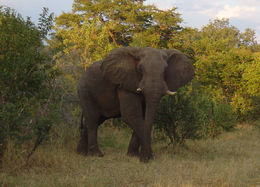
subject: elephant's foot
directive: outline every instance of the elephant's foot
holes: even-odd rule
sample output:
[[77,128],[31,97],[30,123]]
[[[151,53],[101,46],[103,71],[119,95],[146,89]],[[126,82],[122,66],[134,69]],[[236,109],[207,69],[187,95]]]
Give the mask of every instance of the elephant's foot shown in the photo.
[[128,151],[127,154],[128,156],[133,157],[139,157],[140,155],[139,151]]
[[140,156],[139,149],[139,145],[137,144],[130,144],[128,148],[127,156],[128,154],[128,156],[139,157]]
[[87,145],[80,143],[79,143],[77,147],[76,153],[77,152],[78,154],[87,155],[88,153],[88,149]]
[[133,132],[129,145],[127,155],[130,156],[138,157],[140,156],[139,147],[140,149],[140,144],[139,139],[136,133],[134,132]]
[[140,162],[142,162],[146,163],[150,160],[154,158],[152,152],[148,153],[141,153],[140,156]]
[[105,155],[98,149],[100,148],[92,148],[94,149],[89,149],[88,152],[87,156],[88,155],[89,156],[102,157]]

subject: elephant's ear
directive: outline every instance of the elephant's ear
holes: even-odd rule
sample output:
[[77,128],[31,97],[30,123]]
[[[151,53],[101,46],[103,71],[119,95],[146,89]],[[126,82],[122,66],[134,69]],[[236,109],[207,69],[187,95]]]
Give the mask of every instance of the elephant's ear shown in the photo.
[[167,83],[169,91],[177,91],[178,88],[186,84],[193,78],[194,74],[194,68],[192,64],[190,62],[187,56],[185,55],[181,52],[177,50],[168,49],[163,51],[167,53],[168,58],[167,63],[168,61],[168,66],[165,75],[165,79]]
[[121,87],[131,91],[135,92],[138,87],[139,79],[140,81],[140,76],[137,71],[136,68],[139,61],[139,50],[138,48],[126,47],[122,47],[124,48],[120,48],[112,50],[111,53],[104,58],[101,66],[101,70],[104,76],[109,80],[115,84],[117,84]]

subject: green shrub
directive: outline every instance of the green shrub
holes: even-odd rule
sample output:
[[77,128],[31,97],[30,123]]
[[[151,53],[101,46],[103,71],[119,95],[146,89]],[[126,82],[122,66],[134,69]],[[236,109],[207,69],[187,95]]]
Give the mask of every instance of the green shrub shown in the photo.
[[7,139],[15,142],[18,147],[22,147],[23,143],[33,141],[34,145],[28,153],[28,158],[42,141],[47,137],[52,124],[58,119],[57,113],[58,107],[57,101],[59,97],[56,93],[57,89],[54,83],[57,72],[53,67],[54,65],[51,61],[48,51],[44,45],[42,40],[46,39],[47,32],[51,27],[53,15],[48,15],[48,10],[45,8],[39,20],[40,22],[38,26],[34,25],[29,18],[25,20],[13,10],[9,8],[0,8],[0,115],[1,129],[0,138],[0,156],[2,156]]
[[210,94],[202,89],[194,81],[192,86],[190,85],[180,88],[175,96],[164,96],[161,101],[161,104],[157,112],[155,123],[155,131],[158,131],[165,135],[169,139],[171,144],[183,144],[186,139],[196,139],[210,137],[214,137],[221,133],[224,130],[231,130],[234,126],[236,117],[233,112],[231,106],[225,103],[218,103],[214,102]]

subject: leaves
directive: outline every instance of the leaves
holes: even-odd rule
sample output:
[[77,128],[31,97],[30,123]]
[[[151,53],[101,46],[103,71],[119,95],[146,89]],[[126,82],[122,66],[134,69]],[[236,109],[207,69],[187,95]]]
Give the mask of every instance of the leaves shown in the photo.
[[232,106],[234,111],[236,111],[240,116],[242,118],[248,114],[255,110],[254,101],[253,103],[254,97],[259,97],[260,77],[258,60],[257,59],[257,55],[254,51],[256,48],[256,42],[254,39],[254,32],[248,29],[243,34],[235,27],[230,25],[228,20],[224,19],[220,20],[215,20],[206,26],[197,34],[198,38],[193,38],[193,42],[191,42],[191,47],[194,56],[197,78],[202,85],[213,88],[213,93],[214,91],[216,100],[224,100],[229,102]]
[[212,98],[212,94],[210,94],[210,89],[205,90],[196,80],[193,80],[192,84],[183,87],[179,89],[177,93],[174,97],[170,96],[164,96],[158,109],[155,121],[155,130],[165,135],[169,139],[171,144],[183,144],[186,139],[195,139],[211,137],[215,137],[220,134],[224,130],[231,130],[235,124],[236,116],[232,110],[231,106],[227,103],[222,102],[222,103],[217,102]]
[[[12,141],[15,141],[20,148],[23,143],[37,139],[44,140],[48,133],[47,129],[44,131],[40,129],[50,128],[55,118],[50,113],[55,112],[56,108],[50,108],[55,99],[57,99],[54,93],[55,89],[53,86],[54,77],[57,75],[57,71],[53,68],[53,64],[45,46],[43,45],[43,41],[51,27],[52,23],[52,14],[48,16],[48,10],[44,9],[41,15],[39,25],[37,26],[30,21],[30,19],[25,20],[13,10],[9,8],[0,8],[0,18],[1,22],[0,33],[0,94],[0,119],[1,125],[0,144],[5,144],[7,138]],[[0,150],[0,156],[3,151],[4,150]]]
[[57,17],[55,30],[57,31],[57,37],[62,38],[60,45],[64,46],[63,52],[68,56],[72,56],[76,53],[80,55],[80,63],[84,64],[91,63],[104,57],[113,48],[124,46],[150,46],[167,48],[170,41],[173,41],[177,34],[181,29],[180,25],[181,19],[179,14],[175,12],[176,8],[167,11],[163,11],[151,6],[143,5],[143,1],[138,1],[134,0],[128,1],[123,0],[111,1],[112,0],[106,1],[101,0],[95,1],[88,1],[74,0],[72,13],[64,13]]

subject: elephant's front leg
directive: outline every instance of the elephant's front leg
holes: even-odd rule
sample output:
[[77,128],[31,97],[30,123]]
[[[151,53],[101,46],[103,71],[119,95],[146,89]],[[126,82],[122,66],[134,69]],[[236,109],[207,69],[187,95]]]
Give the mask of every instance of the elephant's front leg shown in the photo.
[[135,131],[133,131],[131,139],[129,144],[128,149],[127,155],[132,156],[141,156],[139,155],[140,141]]
[[[142,104],[142,100],[141,96],[138,95],[133,93],[130,93],[124,90],[120,89],[118,92],[120,103],[120,108],[122,120],[126,123],[131,127],[132,127],[134,132],[130,142],[128,150],[128,154],[134,154],[139,153],[139,147],[141,144],[141,152],[140,157],[143,157],[148,159],[152,157],[152,153],[151,149],[147,149],[147,144],[145,141],[145,131],[144,126],[145,122],[143,113]],[[145,160],[146,159],[140,158],[141,160]]]

